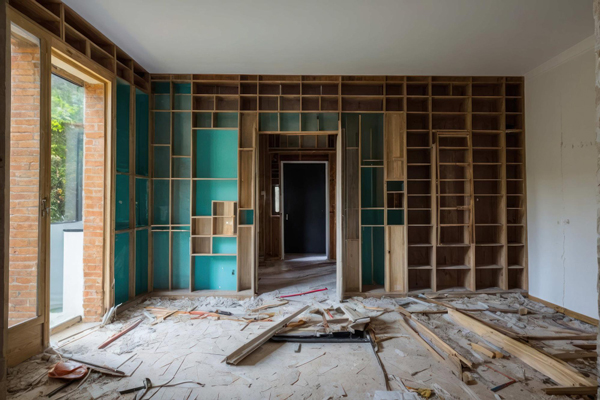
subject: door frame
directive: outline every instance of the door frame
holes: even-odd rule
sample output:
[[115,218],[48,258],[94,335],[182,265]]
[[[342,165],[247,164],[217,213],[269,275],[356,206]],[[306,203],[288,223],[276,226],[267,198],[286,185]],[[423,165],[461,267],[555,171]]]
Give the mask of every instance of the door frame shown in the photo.
[[329,161],[281,161],[281,184],[280,184],[281,200],[281,260],[285,260],[285,214],[284,210],[285,198],[285,192],[284,188],[285,182],[284,176],[285,164],[325,164],[325,200],[326,224],[325,228],[326,232],[325,238],[326,246],[326,256],[329,260],[330,252],[330,215],[329,208],[330,204],[329,193]]

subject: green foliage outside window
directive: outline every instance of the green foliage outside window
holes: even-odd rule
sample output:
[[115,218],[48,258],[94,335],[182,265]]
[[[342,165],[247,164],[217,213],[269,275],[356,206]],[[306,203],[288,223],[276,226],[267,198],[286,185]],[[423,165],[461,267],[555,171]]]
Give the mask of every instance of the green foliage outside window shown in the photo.
[[51,209],[51,223],[60,222],[76,221],[81,219],[81,180],[83,161],[83,133],[84,111],[84,88],[53,74],[51,82],[51,195],[50,203]]

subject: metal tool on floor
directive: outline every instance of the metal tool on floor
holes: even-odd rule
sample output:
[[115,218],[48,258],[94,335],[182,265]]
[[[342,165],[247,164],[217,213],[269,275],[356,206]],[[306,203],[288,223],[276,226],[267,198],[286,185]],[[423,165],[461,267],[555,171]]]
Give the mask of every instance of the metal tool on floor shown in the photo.
[[196,384],[202,387],[206,386],[199,382],[194,381],[190,380],[171,383],[171,381],[175,378],[173,377],[165,383],[157,385],[153,384],[149,378],[146,378],[142,381],[143,385],[141,386],[131,388],[122,390],[118,390],[120,394],[124,394],[133,393],[137,391],[142,391],[136,394],[135,400],[141,400],[145,396],[150,389],[157,388],[174,387],[183,384]]
[[509,381],[503,384],[497,386],[490,389],[493,392],[497,392],[517,382],[515,379],[505,374],[486,364],[485,367],[486,367],[509,379]]

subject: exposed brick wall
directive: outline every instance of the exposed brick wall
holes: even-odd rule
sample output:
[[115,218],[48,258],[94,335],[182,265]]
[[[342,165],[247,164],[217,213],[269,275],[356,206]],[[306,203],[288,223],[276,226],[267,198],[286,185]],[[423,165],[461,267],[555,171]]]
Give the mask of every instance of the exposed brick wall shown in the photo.
[[11,110],[10,198],[9,285],[9,326],[36,317],[38,253],[39,178],[40,100],[40,63],[39,48],[25,41],[17,40],[13,37],[11,41]]
[[94,85],[85,83],[85,121],[84,133],[85,143],[84,154],[83,209],[84,247],[83,257],[84,275],[84,321],[88,322],[99,321],[102,316],[103,297],[102,276],[104,212],[103,214],[104,200],[104,89],[102,84]]

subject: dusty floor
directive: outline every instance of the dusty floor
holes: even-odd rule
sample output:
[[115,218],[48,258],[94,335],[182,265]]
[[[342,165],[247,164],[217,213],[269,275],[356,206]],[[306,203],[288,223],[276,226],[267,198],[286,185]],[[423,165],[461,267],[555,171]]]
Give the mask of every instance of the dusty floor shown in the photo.
[[[189,380],[203,383],[203,387],[193,384],[152,390],[144,399],[337,399],[341,398],[360,399],[378,398],[375,392],[385,390],[384,378],[369,343],[303,343],[299,352],[295,352],[295,344],[268,342],[236,366],[222,362],[225,356],[268,327],[274,322],[246,323],[231,320],[195,319],[188,314],[175,315],[154,326],[144,314],[144,307],[163,307],[173,310],[227,310],[238,316],[250,315],[249,310],[258,306],[274,302],[279,295],[326,287],[327,291],[289,298],[289,304],[263,311],[276,313],[272,318],[275,322],[305,305],[326,308],[339,306],[335,293],[335,265],[321,260],[271,263],[261,271],[260,289],[263,294],[256,298],[241,301],[222,298],[183,298],[179,299],[151,298],[121,313],[115,322],[102,328],[93,328],[71,337],[75,327],[52,337],[54,349],[66,356],[116,368],[127,373],[130,377],[113,377],[93,372],[78,389],[76,382],[51,399],[134,399],[135,394],[119,395],[116,390],[139,386],[146,377],[156,384]],[[379,355],[387,372],[392,391],[406,391],[404,387],[433,389],[433,398],[456,399],[496,399],[490,388],[509,380],[485,366],[490,366],[519,381],[497,393],[504,399],[549,399],[540,389],[553,385],[551,380],[513,357],[492,360],[472,350],[468,343],[482,340],[454,323],[447,314],[423,314],[418,311],[443,309],[420,298],[380,299],[356,299],[350,303],[363,314],[371,316],[371,324],[378,338],[391,337],[379,343]],[[483,295],[469,297],[445,298],[447,302],[462,308],[513,308],[526,307],[533,313],[526,316],[505,313],[477,312],[478,316],[521,334],[595,333],[595,327],[573,320],[517,294]],[[395,310],[399,304],[403,306],[463,356],[476,364],[473,374],[478,383],[469,387],[455,376],[446,364],[438,361],[399,325],[400,314],[394,311],[386,312],[365,309],[364,306]],[[60,358],[50,350],[9,370],[9,399],[37,399],[61,385],[59,381],[47,379],[47,372]],[[96,349],[99,345],[129,322],[142,317],[142,324],[103,350]],[[562,350],[577,350],[572,341],[549,341],[534,344],[550,353]],[[305,313],[300,317],[310,324],[296,333],[323,332],[321,316]],[[595,360],[578,360],[569,364],[595,378]],[[406,392],[406,397],[384,397],[396,399],[422,398]]]

